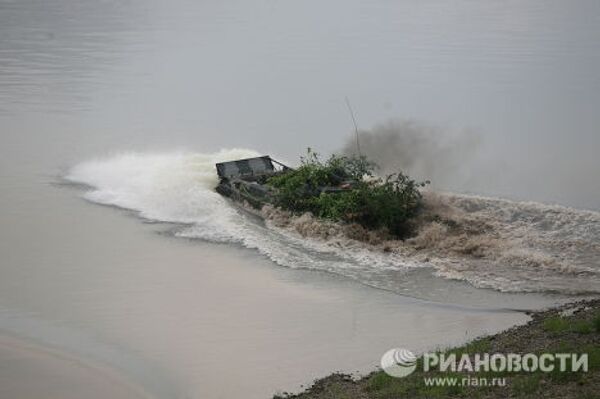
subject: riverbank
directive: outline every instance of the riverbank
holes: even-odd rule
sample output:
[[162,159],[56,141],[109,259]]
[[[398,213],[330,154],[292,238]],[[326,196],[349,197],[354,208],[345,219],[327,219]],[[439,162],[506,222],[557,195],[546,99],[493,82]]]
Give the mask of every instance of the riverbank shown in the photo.
[[[531,313],[532,320],[528,323],[494,335],[479,338],[463,346],[444,350],[445,354],[456,353],[458,357],[465,352],[472,358],[475,353],[523,354],[528,353],[567,353],[588,354],[589,371],[561,372],[556,369],[551,372],[493,372],[454,373],[435,371],[423,372],[422,358],[418,359],[416,372],[404,378],[394,378],[379,370],[357,380],[345,374],[334,374],[316,381],[307,391],[294,395],[275,395],[274,399],[281,398],[292,399],[367,399],[428,398],[435,397],[446,398],[467,397],[490,398],[522,397],[565,398],[600,398],[600,299],[563,305],[549,310]],[[457,377],[459,382],[466,377],[471,381],[471,385],[426,386],[424,378]],[[472,382],[475,378],[479,382],[483,377],[489,381],[493,378],[503,378],[507,382],[502,386],[475,386]]]

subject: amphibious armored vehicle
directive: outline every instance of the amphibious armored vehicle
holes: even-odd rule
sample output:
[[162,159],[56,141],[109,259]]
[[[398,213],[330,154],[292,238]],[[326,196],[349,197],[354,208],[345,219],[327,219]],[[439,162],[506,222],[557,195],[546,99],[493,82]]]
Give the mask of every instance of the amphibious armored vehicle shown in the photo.
[[217,173],[219,178],[219,183],[216,189],[218,193],[235,201],[243,203],[246,202],[254,208],[259,208],[268,203],[272,203],[274,189],[265,184],[269,178],[273,176],[291,171],[291,168],[273,159],[269,155],[258,157],[219,163],[216,164]]
[[[216,165],[219,183],[215,190],[222,195],[242,204],[248,204],[256,209],[261,209],[264,204],[273,204],[275,200],[276,189],[267,184],[267,180],[271,177],[289,172],[293,169],[273,159],[269,156],[258,157],[218,163]],[[305,195],[318,196],[322,193],[332,193],[350,190],[355,186],[356,181],[348,178],[341,170],[339,175],[335,173],[332,185],[315,187],[307,185],[297,195]]]

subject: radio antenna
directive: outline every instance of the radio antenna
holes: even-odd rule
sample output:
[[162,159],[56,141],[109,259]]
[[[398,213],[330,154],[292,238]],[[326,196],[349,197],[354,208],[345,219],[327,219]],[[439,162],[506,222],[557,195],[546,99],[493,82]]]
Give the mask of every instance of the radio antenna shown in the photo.
[[359,135],[358,125],[357,124],[354,113],[352,108],[348,97],[346,95],[345,100],[346,104],[352,120],[355,130],[357,151],[359,156],[362,156],[360,148]]

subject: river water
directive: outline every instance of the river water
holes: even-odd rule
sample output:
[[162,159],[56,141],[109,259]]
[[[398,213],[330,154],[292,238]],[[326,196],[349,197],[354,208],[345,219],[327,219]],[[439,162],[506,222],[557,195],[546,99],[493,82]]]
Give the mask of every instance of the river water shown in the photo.
[[[293,389],[336,370],[368,372],[388,348],[401,346],[418,351],[455,343],[527,320],[514,309],[537,308],[565,299],[564,295],[478,288],[476,273],[461,279],[447,279],[421,267],[402,274],[368,267],[371,257],[349,260],[329,251],[303,247],[296,239],[273,230],[233,208],[211,191],[213,161],[262,152],[293,162],[308,145],[326,153],[341,148],[352,128],[343,98],[350,97],[361,125],[368,127],[391,118],[413,118],[448,130],[476,129],[483,143],[470,161],[476,175],[460,173],[440,185],[445,189],[557,203],[583,209],[599,209],[597,108],[600,98],[600,14],[597,2],[411,2],[307,1],[292,3],[269,1],[196,2],[192,1],[0,1],[0,313],[0,356],[23,360],[0,377],[0,397],[23,397],[14,375],[44,392],[48,379],[31,377],[47,358],[23,353],[49,353],[57,359],[72,359],[103,375],[109,372],[149,396],[169,398],[258,398]],[[595,212],[570,210],[569,215],[583,212],[589,225],[572,230],[584,234],[586,248],[595,245],[599,218]],[[67,370],[51,388],[66,396],[83,377],[67,378]],[[597,269],[595,247],[583,261]],[[530,204],[526,214],[538,218],[542,208]],[[15,350],[16,340],[29,350]],[[552,286],[563,289],[560,278]]]

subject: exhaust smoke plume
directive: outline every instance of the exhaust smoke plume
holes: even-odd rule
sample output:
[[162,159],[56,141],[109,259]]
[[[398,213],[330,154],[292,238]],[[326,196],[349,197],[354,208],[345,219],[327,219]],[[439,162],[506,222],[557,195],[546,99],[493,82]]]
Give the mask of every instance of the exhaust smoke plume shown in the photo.
[[[469,163],[474,159],[481,142],[481,137],[477,132],[470,130],[455,132],[448,131],[409,120],[391,120],[385,123],[377,125],[371,129],[359,131],[359,137],[361,154],[378,164],[380,174],[387,174],[396,172],[400,170],[419,180],[431,180],[433,187],[448,188],[458,185],[471,178],[471,169]],[[346,155],[357,154],[356,137],[349,137],[342,151]]]

